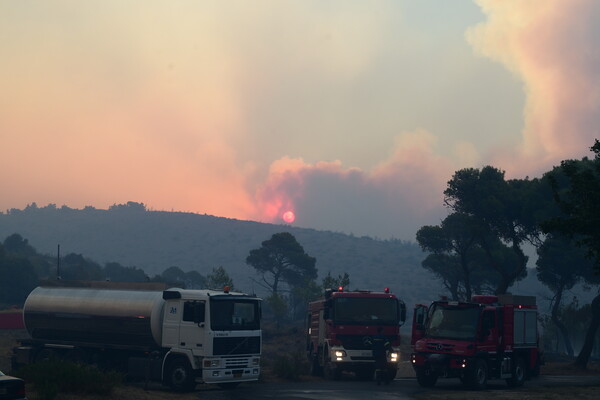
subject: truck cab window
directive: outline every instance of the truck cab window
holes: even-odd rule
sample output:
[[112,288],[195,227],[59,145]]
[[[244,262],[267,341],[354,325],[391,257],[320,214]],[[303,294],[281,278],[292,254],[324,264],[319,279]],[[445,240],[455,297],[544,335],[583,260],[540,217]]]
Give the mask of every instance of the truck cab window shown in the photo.
[[183,321],[200,323],[205,321],[205,301],[186,301],[184,304],[183,317]]

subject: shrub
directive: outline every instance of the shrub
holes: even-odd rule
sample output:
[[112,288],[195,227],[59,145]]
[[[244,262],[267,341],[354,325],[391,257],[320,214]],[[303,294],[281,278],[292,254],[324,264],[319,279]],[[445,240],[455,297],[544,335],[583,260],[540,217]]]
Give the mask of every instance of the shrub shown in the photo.
[[121,383],[123,378],[121,374],[113,371],[103,372],[93,366],[79,364],[67,361],[59,360],[49,360],[28,365],[17,371],[17,375],[26,381],[32,383],[35,389],[44,400],[51,400],[55,398],[58,393],[91,394],[107,395],[111,393],[115,386]]
[[306,374],[307,370],[306,356],[301,352],[296,352],[289,355],[278,356],[274,361],[273,368],[275,375],[280,378],[292,380],[298,380],[300,376]]

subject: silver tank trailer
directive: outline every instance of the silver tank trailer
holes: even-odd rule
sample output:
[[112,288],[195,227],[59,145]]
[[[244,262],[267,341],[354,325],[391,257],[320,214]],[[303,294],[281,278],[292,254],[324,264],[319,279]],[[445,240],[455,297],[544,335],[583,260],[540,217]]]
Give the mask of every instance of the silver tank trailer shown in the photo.
[[23,310],[24,322],[27,330],[33,339],[49,343],[76,344],[80,345],[107,346],[118,348],[140,348],[144,349],[160,347],[162,336],[162,314],[164,303],[161,291],[121,290],[84,288],[38,287],[31,292],[26,301]]

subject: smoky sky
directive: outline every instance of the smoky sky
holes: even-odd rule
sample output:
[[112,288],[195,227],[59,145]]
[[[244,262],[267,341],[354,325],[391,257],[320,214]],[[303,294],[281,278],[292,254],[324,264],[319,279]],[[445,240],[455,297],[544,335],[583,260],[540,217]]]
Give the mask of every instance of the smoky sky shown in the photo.
[[184,211],[281,224],[283,213],[291,209],[297,215],[293,225],[364,235],[411,240],[421,224],[437,224],[445,215],[442,192],[456,169],[490,164],[506,171],[509,178],[535,177],[566,159],[586,156],[600,125],[600,58],[598,54],[600,3],[594,0],[496,1],[491,0],[436,2],[414,0],[370,2],[329,1],[189,2],[150,0],[141,5],[113,0],[98,2],[6,1],[0,3],[0,161],[1,209],[22,208],[30,203],[106,208],[115,203],[142,202],[155,210]]

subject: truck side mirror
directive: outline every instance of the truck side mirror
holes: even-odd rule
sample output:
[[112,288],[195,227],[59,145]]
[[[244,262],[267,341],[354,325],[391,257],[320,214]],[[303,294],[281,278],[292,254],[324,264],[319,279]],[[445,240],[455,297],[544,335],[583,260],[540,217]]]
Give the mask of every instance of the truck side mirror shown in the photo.
[[404,324],[406,320],[406,307],[404,302],[400,301],[399,302],[399,324],[400,326]]
[[198,324],[205,322],[205,302],[196,302],[195,304],[194,317],[194,322]]

